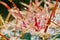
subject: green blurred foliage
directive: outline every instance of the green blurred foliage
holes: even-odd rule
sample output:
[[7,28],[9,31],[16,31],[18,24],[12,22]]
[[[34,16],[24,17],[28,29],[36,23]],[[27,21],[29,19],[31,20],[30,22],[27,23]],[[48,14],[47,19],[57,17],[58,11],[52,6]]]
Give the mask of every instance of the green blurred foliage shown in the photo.
[[31,34],[29,33],[25,33],[23,39],[21,36],[20,38],[22,39],[31,40]]

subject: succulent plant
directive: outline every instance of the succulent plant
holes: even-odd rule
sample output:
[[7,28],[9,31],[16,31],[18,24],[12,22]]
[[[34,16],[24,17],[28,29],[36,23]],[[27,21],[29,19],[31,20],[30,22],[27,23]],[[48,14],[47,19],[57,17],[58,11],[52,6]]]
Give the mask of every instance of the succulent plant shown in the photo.
[[[20,40],[18,39],[26,40],[24,39],[28,40],[32,40],[31,37],[34,37],[35,39],[36,40],[41,40],[39,39],[44,40],[53,40],[59,36],[57,35],[60,31],[59,29],[60,27],[60,18],[59,20],[60,15],[57,15],[58,12],[56,11],[59,9],[58,6],[58,0],[55,1],[57,2],[52,4],[50,0],[46,1],[47,0],[40,1],[40,2],[37,0],[34,1],[36,2],[32,2],[32,0],[30,0],[30,1],[29,5],[22,2],[20,2],[21,4],[27,7],[28,8],[24,8],[25,10],[20,11],[20,10],[12,0],[8,0],[12,3],[13,7],[12,8],[5,3],[6,2],[0,1],[0,4],[4,5],[7,9],[8,9],[9,13],[5,21],[3,20],[2,16],[0,16],[1,24],[1,30],[0,28],[1,32],[0,36],[4,37],[5,38],[8,40]],[[41,3],[44,1],[44,7],[41,6]],[[14,19],[10,21],[10,20],[13,16],[14,18]],[[51,10],[51,8],[52,8],[52,9]],[[12,16],[11,17],[11,15],[12,15]],[[6,38],[6,37],[7,37],[8,38]]]

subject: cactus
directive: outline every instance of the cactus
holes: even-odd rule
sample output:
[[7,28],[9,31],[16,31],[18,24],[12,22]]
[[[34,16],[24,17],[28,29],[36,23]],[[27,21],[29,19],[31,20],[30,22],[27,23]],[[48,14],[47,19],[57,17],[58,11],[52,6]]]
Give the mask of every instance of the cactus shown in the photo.
[[[59,31],[60,33],[59,27],[60,29],[60,25],[58,24],[60,24],[59,19],[57,22],[56,19],[58,18],[56,18],[58,7],[58,0],[56,0],[56,4],[52,4],[50,0],[46,1],[47,0],[41,1],[39,3],[39,0],[35,0],[35,2],[31,2],[33,1],[31,0],[30,1],[29,5],[22,2],[20,2],[20,3],[28,8],[26,11],[26,9],[21,11],[19,9],[16,5],[12,0],[8,0],[10,1],[11,4],[12,2],[13,7],[12,8],[5,3],[6,2],[0,1],[0,4],[4,5],[7,9],[8,9],[9,13],[5,21],[4,21],[2,16],[0,16],[1,23],[0,21],[1,25],[1,30],[0,28],[1,32],[0,36],[4,37],[5,38],[7,39],[5,40],[17,40],[22,39],[23,40],[27,39],[28,40],[32,40],[31,37],[35,36],[35,40],[41,40],[39,39],[44,40],[53,40],[58,37],[60,37],[56,34],[60,34]],[[41,3],[44,2],[44,7],[41,6]],[[10,20],[13,16],[14,19],[10,21]],[[27,34],[28,32],[29,34],[30,35]],[[50,8],[53,7],[52,9]],[[47,5],[48,5],[48,6],[47,7]],[[52,6],[53,5],[55,6]],[[12,15],[12,16],[11,17],[11,15]],[[18,33],[18,31],[19,31],[19,32]],[[27,38],[27,36],[28,36],[28,37]],[[3,40],[4,40],[4,39],[3,38]]]

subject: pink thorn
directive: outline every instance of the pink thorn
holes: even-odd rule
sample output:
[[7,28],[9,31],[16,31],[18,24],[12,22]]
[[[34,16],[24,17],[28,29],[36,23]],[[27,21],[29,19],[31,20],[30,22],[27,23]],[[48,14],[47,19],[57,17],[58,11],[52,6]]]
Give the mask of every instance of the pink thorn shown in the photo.
[[48,0],[48,2],[51,2],[53,0]]
[[38,5],[38,0],[35,0],[36,5]]
[[27,28],[25,23],[23,21],[23,27]]
[[37,19],[35,17],[35,25],[38,29],[39,30],[43,29],[42,28],[40,25],[40,22],[37,22]]
[[29,6],[32,6],[32,0],[30,0]]
[[19,27],[17,27],[17,29],[22,30],[22,26],[21,28]]

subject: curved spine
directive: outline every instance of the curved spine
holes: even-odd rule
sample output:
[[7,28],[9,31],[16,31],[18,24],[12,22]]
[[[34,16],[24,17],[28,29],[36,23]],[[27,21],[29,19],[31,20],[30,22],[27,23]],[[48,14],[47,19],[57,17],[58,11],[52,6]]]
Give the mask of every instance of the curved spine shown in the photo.
[[11,9],[5,2],[1,1],[0,0],[0,4],[4,5],[8,10]]

